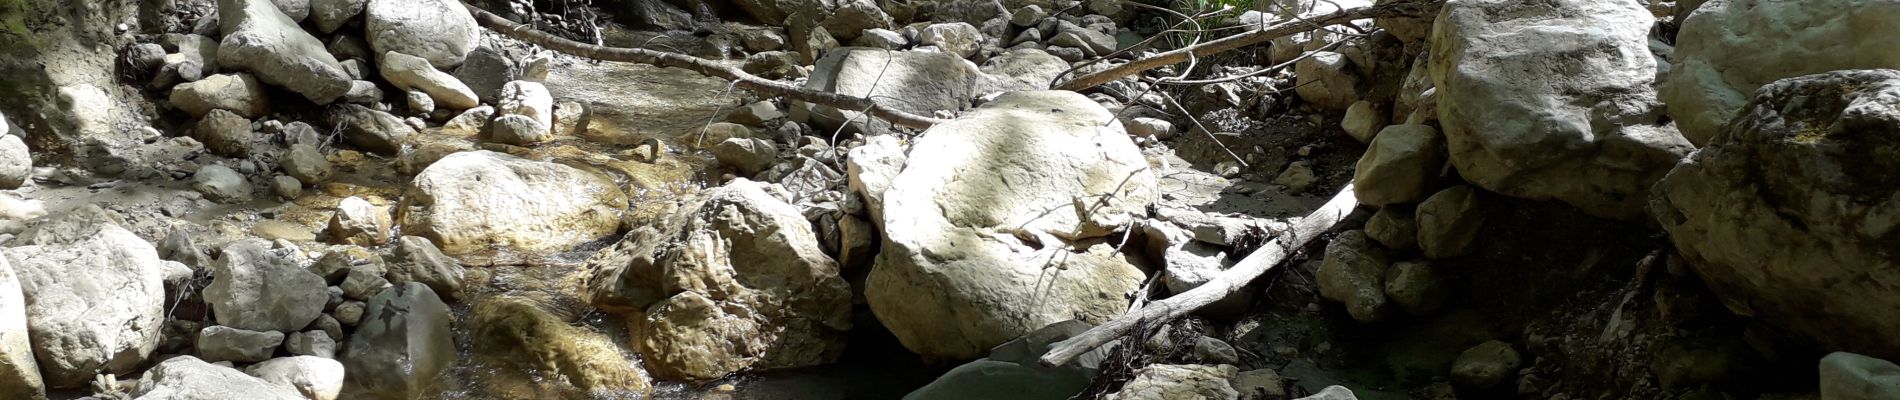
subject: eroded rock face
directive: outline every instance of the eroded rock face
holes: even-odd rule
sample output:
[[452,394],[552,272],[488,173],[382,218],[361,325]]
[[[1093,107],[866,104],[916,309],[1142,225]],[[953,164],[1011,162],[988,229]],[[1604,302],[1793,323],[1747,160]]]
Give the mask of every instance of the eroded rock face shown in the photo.
[[765,185],[740,179],[707,194],[702,203],[683,206],[662,229],[637,232],[588,264],[593,271],[588,287],[595,304],[609,310],[644,310],[644,318],[632,322],[644,335],[634,341],[653,373],[662,378],[712,380],[745,369],[768,369],[817,365],[833,361],[843,352],[843,333],[850,328],[851,291],[840,275],[837,264],[824,253],[809,222],[793,206],[768,193]]
[[930,358],[967,359],[978,357],[990,347],[1052,323],[1073,319],[1099,324],[1126,308],[1125,294],[1138,287],[1145,273],[1110,247],[1095,240],[1145,214],[1145,205],[1156,196],[1156,182],[1140,152],[1108,111],[1078,93],[1058,91],[1008,93],[960,118],[932,127],[918,140],[908,162],[883,194],[884,247],[867,281],[866,296],[875,315],[911,350]]
[[437,68],[454,68],[460,65],[468,54],[479,44],[480,31],[474,18],[461,3],[451,0],[369,0],[364,11],[366,38],[376,55],[393,52],[421,57]]
[[44,398],[45,385],[36,363],[29,338],[25,299],[22,293],[19,277],[4,257],[0,257],[0,397],[24,399]]
[[1693,147],[1666,120],[1652,87],[1657,63],[1646,45],[1654,17],[1633,0],[1596,1],[1572,0],[1530,2],[1503,0],[1465,0],[1446,3],[1433,33],[1430,71],[1439,98],[1456,100],[1437,102],[1438,115],[1450,152],[1450,161],[1469,182],[1486,189],[1515,197],[1559,200],[1598,216],[1629,219],[1641,215],[1643,193]]
[[1892,311],[1900,307],[1900,255],[1893,244],[1900,235],[1900,149],[1900,70],[1852,70],[1790,78],[1763,87],[1733,125],[1656,185],[1650,209],[1682,254],[1732,311],[1766,320],[1814,337],[1826,347],[1886,357],[1900,356],[1900,344],[1890,339],[1900,334],[1900,321]]
[[[809,89],[855,96],[877,97],[882,105],[919,115],[931,115],[938,110],[958,111],[966,108],[983,76],[976,66],[954,55],[934,52],[894,51],[879,49],[850,47],[830,50],[815,64],[813,74],[804,87]],[[824,129],[833,130],[849,122],[851,131],[880,132],[889,128],[886,122],[862,116],[857,110],[843,110],[800,102],[793,105],[793,120],[806,121]]]
[[27,241],[35,244],[4,249],[5,256],[17,273],[25,302],[27,328],[42,377],[49,388],[82,388],[99,373],[129,374],[155,350],[161,337],[164,297],[163,279],[164,269],[154,247],[129,231],[105,221],[75,221],[58,232],[44,231]]
[[1735,118],[1758,88],[1780,79],[1837,70],[1881,68],[1900,68],[1900,46],[1866,38],[1900,36],[1900,2],[1881,0],[1825,0],[1790,2],[1754,0],[1714,0],[1688,8],[1696,11],[1681,23],[1674,53],[1675,61],[1661,93],[1684,136],[1698,145],[1706,145],[1727,130],[1726,125]]
[[320,41],[306,32],[269,0],[219,0],[220,29],[226,33],[217,51],[218,63],[221,67],[248,71],[260,81],[289,89],[319,104],[327,104],[343,96],[351,88],[351,78]]
[[428,166],[407,186],[398,214],[403,234],[427,238],[449,255],[460,255],[491,248],[533,252],[561,251],[614,233],[627,206],[627,197],[611,179],[599,174],[560,164],[529,160],[490,151],[473,151],[452,154]]

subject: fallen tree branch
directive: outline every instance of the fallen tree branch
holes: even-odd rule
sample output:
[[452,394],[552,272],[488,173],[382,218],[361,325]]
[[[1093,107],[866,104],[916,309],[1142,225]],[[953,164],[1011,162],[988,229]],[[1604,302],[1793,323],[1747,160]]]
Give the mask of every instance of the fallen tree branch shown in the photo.
[[1297,250],[1332,228],[1355,210],[1358,204],[1350,181],[1330,200],[1321,207],[1295,223],[1282,236],[1271,241],[1210,281],[1185,292],[1149,304],[1071,338],[1052,345],[1051,350],[1040,358],[1040,365],[1051,367],[1066,364],[1080,355],[1112,341],[1140,323],[1163,323],[1213,303],[1241,290],[1249,283],[1289,257]]
[[1137,59],[1125,64],[1079,77],[1057,85],[1055,89],[1078,91],[1098,86],[1137,73],[1202,57],[1233,50],[1283,37],[1362,19],[1422,15],[1431,3],[1440,2],[1444,0],[1408,0],[1347,9],[1324,15],[1288,21],[1212,41],[1189,46],[1148,57]]
[[482,26],[509,37],[557,51],[591,59],[636,63],[690,70],[706,76],[731,80],[738,87],[769,96],[788,98],[845,110],[865,110],[868,115],[891,122],[896,125],[921,129],[930,127],[942,120],[918,115],[881,105],[867,97],[859,97],[813,90],[776,81],[764,79],[712,61],[682,54],[644,49],[600,46],[577,42],[518,24],[469,4],[462,3]]

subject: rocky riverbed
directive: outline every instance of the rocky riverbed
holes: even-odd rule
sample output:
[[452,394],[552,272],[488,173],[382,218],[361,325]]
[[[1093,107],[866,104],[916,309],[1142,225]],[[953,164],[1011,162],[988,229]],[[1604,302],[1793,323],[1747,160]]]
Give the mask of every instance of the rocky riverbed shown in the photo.
[[[625,1],[229,0],[63,2],[0,1],[0,399],[1457,399],[1898,399],[1900,388],[1900,229],[1900,46],[1900,3],[1889,0],[1527,1],[1489,0],[1178,2],[1023,0],[629,0]],[[1243,288],[1178,320],[1148,321],[1068,363],[1045,367],[1037,359],[1065,341],[1139,307],[1213,283],[1258,249],[1291,242],[1300,221],[1348,186],[1356,211]],[[855,96],[940,121],[926,129],[898,126],[861,110],[764,95],[692,70],[599,60],[548,50],[480,25],[472,8],[583,44],[676,53],[809,90]],[[1405,9],[1405,13],[1325,26],[1068,92],[1051,85],[1220,37],[1365,7]]]

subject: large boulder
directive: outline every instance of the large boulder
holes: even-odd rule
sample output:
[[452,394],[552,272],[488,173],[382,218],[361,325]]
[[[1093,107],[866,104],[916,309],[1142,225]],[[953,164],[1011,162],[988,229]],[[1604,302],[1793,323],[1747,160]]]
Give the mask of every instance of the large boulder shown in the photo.
[[382,399],[414,399],[423,395],[457,358],[451,330],[452,316],[447,305],[425,284],[411,282],[382,292],[370,300],[357,327],[340,355],[340,360],[348,372],[344,390],[345,398]]
[[43,399],[45,392],[45,386],[36,363],[29,336],[25,299],[22,292],[19,277],[4,257],[0,257],[0,397],[12,399]]
[[305,31],[270,0],[219,0],[219,21],[221,30],[226,33],[217,51],[218,65],[224,68],[248,71],[262,82],[286,88],[320,104],[327,104],[343,96],[351,87],[351,77],[319,40]]
[[932,126],[916,141],[916,151],[883,195],[884,246],[865,285],[870,308],[906,347],[929,358],[972,359],[996,345],[1049,324],[1073,318],[1098,324],[1126,310],[1127,294],[1137,289],[1144,277],[1143,271],[1101,239],[1146,213],[1145,207],[1158,195],[1154,176],[1140,152],[1107,109],[1079,94],[1062,90],[1008,93],[957,119]]
[[463,62],[467,54],[479,45],[480,31],[474,18],[460,2],[452,0],[370,0],[364,10],[366,38],[375,54],[385,55],[388,51],[421,57],[437,68],[455,68]]
[[628,198],[611,179],[601,174],[551,162],[535,161],[489,151],[472,151],[452,154],[428,166],[406,187],[397,216],[403,234],[427,238],[447,254],[460,255],[487,249],[504,249],[533,252],[565,251],[576,245],[616,233]]
[[232,243],[223,248],[218,259],[212,262],[210,268],[213,281],[204,290],[204,298],[221,324],[235,328],[256,331],[294,332],[306,327],[322,313],[328,297],[327,286],[323,278],[299,266],[297,262],[267,249],[268,243],[258,240],[246,240]]
[[1641,215],[1643,193],[1693,147],[1669,124],[1652,88],[1657,62],[1648,49],[1648,32],[1656,19],[1634,0],[1560,0],[1533,2],[1506,0],[1454,0],[1446,3],[1433,32],[1430,72],[1440,99],[1436,106],[1452,162],[1464,178],[1477,186],[1510,196],[1563,201],[1598,216],[1628,219]]
[[26,234],[30,245],[4,249],[5,256],[17,273],[25,300],[27,326],[39,368],[48,388],[82,388],[99,373],[127,374],[142,363],[158,346],[163,318],[164,293],[163,282],[164,269],[154,247],[126,229],[103,221],[74,221],[61,229]]
[[810,366],[835,361],[844,348],[843,333],[850,328],[851,290],[840,276],[837,264],[824,253],[811,225],[794,206],[769,193],[765,184],[741,179],[711,191],[696,203],[683,206],[658,228],[631,234],[613,249],[588,262],[592,272],[587,287],[594,304],[608,310],[641,312],[644,317],[633,322],[644,334],[634,342],[656,376],[676,379],[713,380],[737,371]]
[[[927,117],[939,110],[962,111],[975,95],[983,76],[975,65],[954,55],[936,52],[900,51],[854,47],[830,50],[816,65],[804,88],[845,95],[877,98],[880,105]],[[862,115],[859,110],[841,110],[827,106],[798,102],[793,104],[792,118],[796,121],[811,123],[828,131],[849,125],[847,130],[870,133],[888,131],[889,123]]]
[[1811,335],[1827,348],[1892,358],[1900,356],[1900,318],[1892,311],[1900,308],[1900,253],[1893,244],[1900,235],[1900,157],[1900,78],[1900,70],[1850,70],[1786,79],[1763,87],[1730,127],[1656,185],[1650,209],[1681,253],[1731,310]]
[[1067,62],[1040,49],[1028,48],[1018,48],[990,58],[981,68],[985,78],[981,92],[988,93],[1047,89],[1056,77],[1069,69]]
[[1661,93],[1684,136],[1698,145],[1705,145],[1720,135],[1758,88],[1783,78],[1847,69],[1900,68],[1900,47],[1883,40],[1868,39],[1900,36],[1900,0],[1816,0],[1793,2],[1754,0],[1710,0],[1687,15],[1678,32],[1673,65]]
[[132,398],[163,400],[209,400],[232,399],[282,400],[305,400],[304,396],[290,386],[278,385],[250,375],[233,368],[210,363],[191,356],[180,356],[162,362],[146,372],[129,393]]

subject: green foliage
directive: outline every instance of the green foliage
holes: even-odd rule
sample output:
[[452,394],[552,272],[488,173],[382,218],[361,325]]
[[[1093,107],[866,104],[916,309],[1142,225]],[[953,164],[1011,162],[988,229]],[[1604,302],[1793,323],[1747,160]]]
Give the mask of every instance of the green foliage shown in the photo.
[[26,35],[30,33],[26,22],[31,0],[0,0],[0,33],[16,35]]

